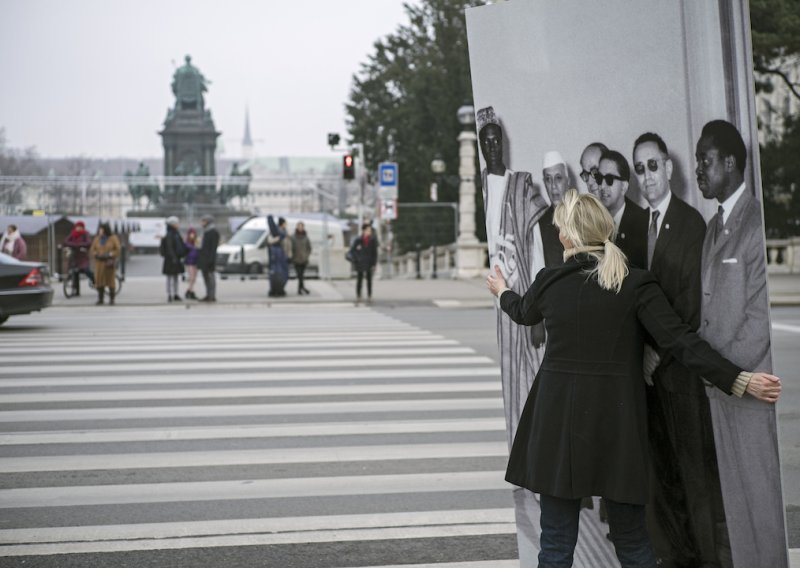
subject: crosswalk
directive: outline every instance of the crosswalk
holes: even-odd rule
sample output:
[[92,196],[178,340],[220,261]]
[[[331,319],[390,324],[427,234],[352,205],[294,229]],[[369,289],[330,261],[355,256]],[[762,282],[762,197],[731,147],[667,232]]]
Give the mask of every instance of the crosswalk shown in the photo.
[[[472,568],[517,566],[514,510],[508,485],[503,480],[507,452],[497,363],[458,342],[366,308],[308,305],[270,308],[207,306],[196,308],[51,309],[30,323],[2,330],[0,344],[0,566],[292,566],[331,567],[404,565]],[[601,526],[587,515],[575,566],[615,566]]]

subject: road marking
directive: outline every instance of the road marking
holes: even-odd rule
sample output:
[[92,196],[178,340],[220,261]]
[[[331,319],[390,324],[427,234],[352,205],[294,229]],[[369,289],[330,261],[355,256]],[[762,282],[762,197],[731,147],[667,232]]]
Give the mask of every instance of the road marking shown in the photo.
[[97,542],[119,540],[151,539],[155,540],[207,536],[245,535],[250,534],[373,528],[385,528],[436,525],[464,525],[480,523],[515,523],[513,508],[446,510],[362,514],[238,519],[201,521],[169,522],[65,527],[10,529],[0,530],[0,545],[16,544]]
[[489,409],[502,410],[503,406],[500,397],[493,395],[485,398],[427,399],[396,400],[334,401],[307,403],[255,404],[195,406],[174,406],[68,409],[21,410],[0,412],[0,423],[95,420],[162,419],[196,417],[205,418],[228,416],[264,416],[341,414],[391,412],[467,410]]
[[[327,358],[310,360],[293,358],[288,360],[218,361],[199,362],[195,365],[185,362],[137,363],[134,368],[139,371],[180,371],[187,372],[209,370],[231,371],[241,369],[347,367],[414,366],[468,364],[488,364],[493,362],[490,358],[483,356],[465,356],[459,357],[393,357],[334,359]],[[20,377],[28,374],[47,373],[57,376],[68,373],[84,373],[88,372],[103,373],[118,372],[121,366],[116,363],[93,365],[72,365],[55,363],[51,365],[34,365],[9,369],[0,369],[0,377]]]
[[496,392],[501,395],[501,387],[498,381],[474,382],[464,384],[446,383],[379,384],[318,386],[232,388],[196,389],[121,390],[94,392],[72,392],[9,394],[3,395],[2,400],[4,404],[26,404],[60,402],[121,401],[162,400],[195,400],[233,398],[260,398],[298,396],[315,396],[397,394],[417,393],[422,394],[468,392]]
[[115,375],[41,378],[3,379],[0,383],[0,394],[4,388],[27,387],[54,387],[77,386],[167,384],[225,383],[230,381],[241,382],[302,381],[325,380],[396,379],[459,377],[500,377],[500,369],[495,365],[490,367],[462,367],[419,369],[414,368],[354,370],[321,370],[245,372],[237,373],[233,376],[222,376],[218,373],[177,375],[173,374],[148,373],[144,375],[127,374]]
[[37,507],[62,507],[125,504],[192,502],[203,501],[362,495],[507,490],[511,487],[504,479],[505,471],[481,471],[477,472],[449,472],[389,475],[240,480],[112,485],[23,488],[0,490],[0,508]]
[[124,442],[149,442],[199,440],[271,438],[280,437],[295,438],[336,435],[438,433],[505,431],[505,420],[501,418],[471,418],[459,420],[447,419],[416,421],[391,421],[338,422],[303,424],[249,425],[229,425],[221,427],[155,428],[98,430],[66,430],[51,432],[20,432],[0,434],[0,445],[73,444]]
[[[90,543],[66,543],[31,545],[14,545],[3,547],[3,555],[12,556],[101,553],[130,551],[251,546],[261,546],[285,544],[308,544],[317,543],[421,539],[510,534],[515,534],[516,528],[513,522],[504,523],[381,528],[369,529],[351,529],[309,532],[305,531],[290,533],[231,536],[214,536],[166,540],[162,539],[126,541],[110,541]],[[497,568],[498,564],[490,563],[492,567]]]
[[[0,473],[6,473],[103,470],[110,469],[118,470],[168,468],[305,463],[327,463],[408,459],[421,459],[508,456],[508,446],[505,440],[499,442],[481,442],[434,444],[397,444],[346,446],[337,447],[283,448],[272,449],[136,453],[115,454],[111,453],[92,455],[88,454],[70,455],[25,456],[0,459]],[[0,489],[0,496],[4,495]]]
[[[155,362],[160,361],[170,362],[179,359],[189,359],[193,361],[218,360],[232,359],[237,360],[264,360],[292,358],[364,357],[368,358],[399,355],[416,356],[471,354],[476,351],[469,347],[459,346],[455,347],[427,347],[405,348],[306,349],[301,351],[288,350],[281,348],[277,351],[264,348],[248,351],[233,351],[226,349],[206,349],[198,351],[188,351],[180,354],[170,353],[155,353],[143,352],[123,355],[116,352],[93,352],[90,356],[85,353],[49,356],[38,354],[35,358],[35,363],[59,363],[59,367],[70,368],[70,363],[90,361],[115,362],[116,369],[122,364],[134,365],[139,361]],[[22,370],[29,368],[26,363],[32,362],[29,355],[19,357],[4,357],[4,365],[16,365]],[[41,368],[39,364],[30,367]]]

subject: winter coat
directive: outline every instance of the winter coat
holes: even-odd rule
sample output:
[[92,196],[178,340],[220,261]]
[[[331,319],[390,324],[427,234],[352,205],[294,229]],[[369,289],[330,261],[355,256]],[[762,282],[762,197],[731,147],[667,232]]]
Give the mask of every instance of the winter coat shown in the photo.
[[370,236],[369,240],[365,245],[363,235],[356,237],[353,241],[349,250],[348,255],[357,272],[364,272],[372,269],[377,264],[378,252],[378,241],[374,234]]
[[78,232],[74,231],[64,240],[64,246],[71,249],[70,266],[82,270],[88,269],[90,265],[89,250],[92,243],[92,239],[87,231]]
[[105,242],[103,243],[100,236],[96,236],[93,241],[89,253],[91,258],[94,259],[95,265],[94,275],[96,288],[116,288],[116,265],[121,253],[121,246],[119,240],[116,235],[112,235],[105,238]]
[[178,231],[172,227],[168,225],[166,235],[161,239],[160,252],[163,257],[162,274],[170,276],[175,276],[184,273],[184,267],[181,260],[186,253],[182,239]]
[[284,283],[288,280],[289,268],[289,255],[286,250],[291,251],[286,231],[278,226],[275,222],[272,216],[268,216],[268,224],[270,233],[267,238],[269,257],[269,269],[271,278],[275,278],[278,283]]
[[206,227],[203,234],[201,247],[198,256],[197,265],[199,269],[207,272],[211,272],[215,271],[216,263],[216,252],[219,245],[220,236],[212,223]]
[[186,255],[184,259],[184,264],[187,266],[196,266],[198,262],[199,250],[197,246],[186,239],[184,242],[184,246],[186,250]]
[[506,480],[535,492],[567,499],[595,496],[603,496],[622,503],[645,504],[648,498],[649,463],[645,385],[643,377],[643,346],[647,334],[662,348],[691,370],[729,394],[740,371],[739,367],[723,358],[698,336],[676,315],[654,277],[647,271],[631,268],[619,293],[602,289],[595,278],[587,275],[597,262],[587,255],[569,258],[562,266],[543,269],[523,298],[511,290],[504,292],[500,299],[501,308],[517,323],[532,325],[544,320],[548,338],[547,350],[522,414],[509,458]]
[[9,235],[7,232],[3,233],[2,238],[0,238],[0,252],[7,254],[18,260],[25,260],[27,253],[27,246],[18,229]]
[[295,232],[295,233],[291,240],[292,242],[292,250],[291,257],[294,264],[302,265],[308,263],[312,248],[310,240],[306,232],[301,233]]

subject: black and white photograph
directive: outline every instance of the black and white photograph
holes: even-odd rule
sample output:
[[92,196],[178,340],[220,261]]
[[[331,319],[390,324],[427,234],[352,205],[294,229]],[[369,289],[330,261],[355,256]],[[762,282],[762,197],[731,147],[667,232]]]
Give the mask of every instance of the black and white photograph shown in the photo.
[[[764,232],[746,2],[706,3],[649,1],[591,3],[571,1],[552,3],[518,0],[466,11],[491,273],[498,269],[509,289],[523,296],[541,269],[562,263],[552,209],[560,204],[568,187],[598,198],[613,220],[616,244],[632,267],[650,270],[679,319],[720,354],[744,370],[772,372]],[[788,566],[775,405],[750,395],[734,396],[712,384],[668,350],[651,340],[644,346],[646,425],[634,422],[625,426],[648,431],[648,469],[647,530],[661,566]],[[509,437],[519,436],[520,402],[514,397],[527,395],[542,358],[527,367],[502,366]],[[543,326],[517,326],[498,308],[498,345],[504,364],[545,345],[517,341],[514,335]],[[533,565],[539,547],[536,516],[526,503],[517,510],[520,559]],[[575,486],[559,497],[581,498],[582,509],[598,506],[601,519],[607,518],[607,499],[615,489],[598,481],[582,488]],[[531,483],[528,494],[556,491],[545,483]],[[574,437],[585,427],[573,406],[574,431]],[[621,464],[596,463],[599,472]],[[578,459],[574,447],[567,468]],[[597,420],[610,420],[610,414],[599,413]],[[614,334],[614,322],[605,323]]]

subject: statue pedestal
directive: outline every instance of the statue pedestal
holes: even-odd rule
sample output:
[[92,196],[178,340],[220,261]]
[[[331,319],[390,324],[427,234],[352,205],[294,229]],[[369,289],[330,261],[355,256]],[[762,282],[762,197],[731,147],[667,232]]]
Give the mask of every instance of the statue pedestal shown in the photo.
[[485,261],[487,250],[487,244],[481,243],[476,239],[472,241],[461,240],[457,242],[456,277],[460,279],[480,277],[487,275],[488,270],[485,266]]

